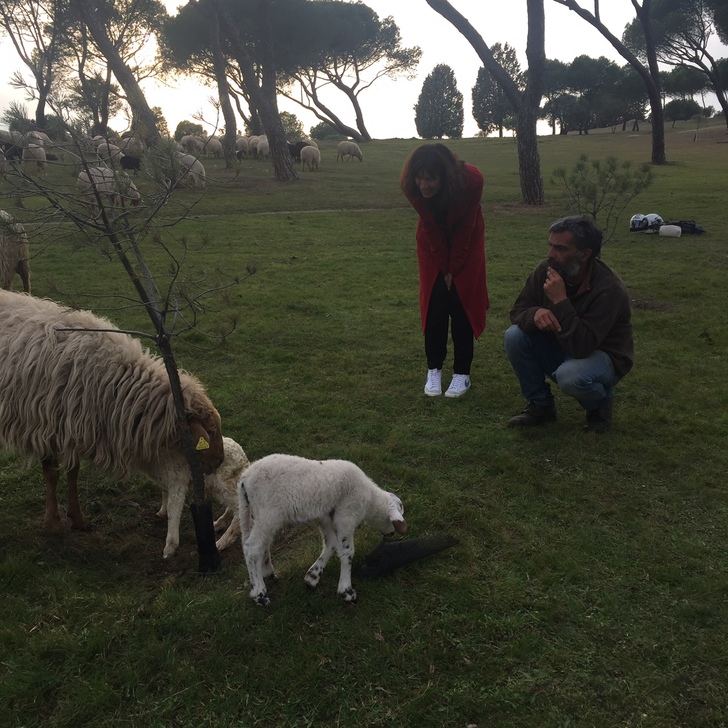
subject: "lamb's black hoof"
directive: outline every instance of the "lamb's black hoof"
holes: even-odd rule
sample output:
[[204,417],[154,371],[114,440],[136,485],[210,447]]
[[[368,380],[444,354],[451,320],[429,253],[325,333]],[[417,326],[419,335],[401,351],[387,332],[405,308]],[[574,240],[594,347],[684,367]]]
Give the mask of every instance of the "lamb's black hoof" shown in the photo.
[[266,607],[270,606],[270,598],[264,593],[259,593],[254,599],[255,603],[259,606]]

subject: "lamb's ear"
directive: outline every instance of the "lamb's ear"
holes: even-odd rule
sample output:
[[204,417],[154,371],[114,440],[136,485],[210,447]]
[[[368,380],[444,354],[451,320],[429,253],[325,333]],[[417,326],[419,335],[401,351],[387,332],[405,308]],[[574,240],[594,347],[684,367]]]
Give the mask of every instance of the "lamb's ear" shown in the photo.
[[392,520],[392,524],[396,532],[401,535],[407,533],[407,523],[403,520]]

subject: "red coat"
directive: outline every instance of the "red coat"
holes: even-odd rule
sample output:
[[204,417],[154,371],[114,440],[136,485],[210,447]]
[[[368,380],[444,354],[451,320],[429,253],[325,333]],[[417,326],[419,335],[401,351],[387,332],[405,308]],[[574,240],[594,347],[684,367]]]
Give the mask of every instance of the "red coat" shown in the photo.
[[465,190],[461,199],[456,200],[448,210],[445,227],[438,225],[425,199],[418,195],[408,199],[419,215],[416,234],[419,269],[419,297],[422,328],[424,332],[432,289],[439,273],[452,273],[454,284],[476,338],[481,334],[485,327],[486,314],[489,304],[486,280],[485,245],[485,225],[480,203],[484,180],[479,170],[472,165],[465,164]]

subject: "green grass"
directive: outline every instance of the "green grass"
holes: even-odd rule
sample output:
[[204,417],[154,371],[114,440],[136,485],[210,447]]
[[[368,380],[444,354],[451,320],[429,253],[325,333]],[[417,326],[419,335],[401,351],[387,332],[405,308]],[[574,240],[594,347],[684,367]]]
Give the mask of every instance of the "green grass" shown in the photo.
[[[286,186],[273,182],[266,164],[245,161],[238,177],[213,160],[207,164],[210,187],[185,221],[164,233],[167,244],[186,255],[187,276],[217,286],[238,275],[242,282],[210,298],[196,331],[174,341],[180,364],[203,378],[223,417],[224,428],[254,459],[275,451],[355,460],[378,482],[402,496],[413,536],[447,530],[461,539],[458,547],[380,580],[356,582],[360,603],[348,609],[335,596],[338,563],[332,561],[317,592],[306,591],[302,577],[320,547],[314,529],[293,530],[273,556],[282,580],[271,589],[273,606],[264,611],[249,601],[240,549],[227,550],[219,574],[199,577],[191,519],[184,515],[179,556],[168,563],[161,559],[165,528],[154,516],[160,494],[146,481],[117,482],[87,467],[82,470],[82,503],[94,531],[48,535],[42,531],[43,488],[39,466],[0,455],[0,582],[3,596],[0,623],[0,724],[11,726],[466,726],[726,726],[728,501],[723,479],[728,471],[725,294],[728,254],[725,218],[727,144],[720,125],[693,140],[690,128],[668,130],[669,165],[655,169],[655,182],[631,207],[603,256],[626,281],[634,301],[636,368],[618,387],[613,431],[601,437],[583,433],[578,404],[561,396],[557,424],[528,434],[505,429],[504,422],[522,403],[501,344],[510,306],[528,271],[545,255],[547,223],[568,211],[549,173],[586,153],[592,158],[649,159],[649,135],[607,134],[541,140],[547,204],[538,210],[521,206],[513,140],[457,140],[452,148],[484,170],[491,309],[486,332],[476,345],[472,390],[460,401],[423,397],[425,364],[418,315],[413,213],[398,191],[398,173],[415,140],[380,141],[364,147],[365,161],[336,165],[334,145],[324,145],[322,169]],[[29,199],[23,211],[2,202],[32,229],[34,292],[102,312],[124,327],[149,330],[142,314],[114,296],[132,294],[119,266],[44,212],[41,200]],[[628,234],[632,212],[659,212],[664,218],[695,218],[709,234],[672,239]],[[359,556],[374,546],[378,536],[363,527],[356,542]],[[164,210],[165,219],[196,196],[184,191]],[[167,263],[151,243],[148,255],[163,281]],[[48,174],[57,186],[72,186],[73,176],[63,168]]]

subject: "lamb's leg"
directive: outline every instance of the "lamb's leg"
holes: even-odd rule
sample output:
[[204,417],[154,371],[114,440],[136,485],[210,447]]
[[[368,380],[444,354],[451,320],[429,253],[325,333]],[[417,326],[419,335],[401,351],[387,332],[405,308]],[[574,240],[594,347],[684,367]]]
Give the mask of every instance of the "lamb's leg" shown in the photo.
[[275,580],[279,579],[278,578],[273,566],[269,547],[266,551],[264,560],[263,571],[264,578],[271,577]]
[[58,509],[57,496],[58,468],[54,457],[42,460],[42,469],[46,487],[45,490],[45,506],[44,525],[47,530],[52,530],[56,531],[61,529],[61,521]]
[[319,582],[324,569],[336,549],[336,536],[333,524],[330,518],[326,517],[319,520],[319,525],[323,540],[323,547],[321,553],[317,559],[308,570],[304,578],[305,583],[311,588],[315,588]]
[[77,465],[67,472],[68,502],[67,514],[70,519],[73,529],[86,531],[90,529],[86,523],[81,512],[78,496],[78,482],[79,466]]
[[167,519],[167,491],[163,489],[161,497],[161,504],[159,509],[155,515],[161,519]]
[[168,558],[175,554],[179,545],[179,528],[182,511],[184,506],[187,488],[187,484],[185,480],[184,484],[178,483],[168,488],[167,495],[167,534],[163,557]]
[[235,514],[227,529],[217,541],[216,545],[219,552],[227,548],[236,541],[240,533],[239,516]]
[[271,603],[267,595],[263,573],[263,566],[265,555],[269,545],[263,538],[259,528],[254,524],[249,535],[248,535],[243,544],[243,550],[251,586],[250,592],[250,596],[259,606],[267,606]]
[[226,520],[229,514],[230,509],[226,508],[224,512],[218,518],[214,520],[213,525],[215,532],[218,532],[224,528],[226,523]]
[[336,528],[337,537],[336,546],[337,553],[340,563],[340,573],[337,593],[343,598],[345,602],[355,602],[357,598],[357,594],[352,585],[351,580],[351,574],[354,551],[354,535],[355,527],[347,524],[337,523]]

